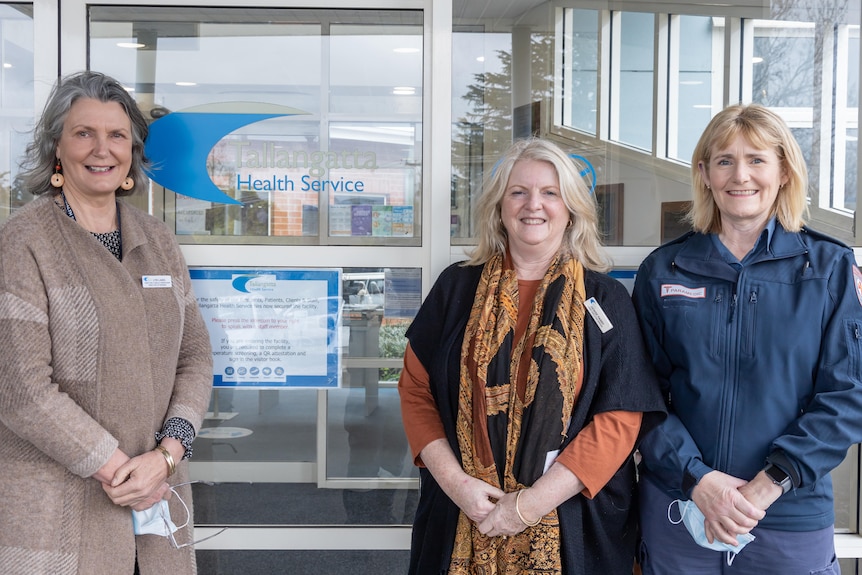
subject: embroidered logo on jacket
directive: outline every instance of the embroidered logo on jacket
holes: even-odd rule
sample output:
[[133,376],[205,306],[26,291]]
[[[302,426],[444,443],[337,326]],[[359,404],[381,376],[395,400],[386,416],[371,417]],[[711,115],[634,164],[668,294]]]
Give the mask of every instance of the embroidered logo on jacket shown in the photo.
[[696,299],[701,299],[706,297],[706,287],[692,288],[678,284],[661,284],[661,298],[668,297],[677,296]]
[[853,266],[854,283],[857,295],[861,306],[862,304],[862,273],[857,266]]

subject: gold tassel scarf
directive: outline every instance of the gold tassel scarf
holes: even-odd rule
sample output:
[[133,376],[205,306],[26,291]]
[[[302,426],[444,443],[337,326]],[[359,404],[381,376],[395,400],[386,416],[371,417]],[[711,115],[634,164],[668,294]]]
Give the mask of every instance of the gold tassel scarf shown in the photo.
[[[546,453],[559,449],[566,435],[575,400],[582,350],[584,323],[584,276],[581,264],[571,258],[553,261],[536,292],[526,332],[517,343],[513,341],[518,317],[519,297],[516,273],[502,256],[496,256],[485,265],[476,293],[466,328],[461,358],[457,435],[464,471],[510,493],[531,485],[543,472]],[[462,511],[459,516],[449,574],[454,575],[525,575],[562,573],[559,524],[556,509],[543,518],[539,524],[509,538],[483,536]],[[525,387],[518,392],[518,365],[526,349],[531,356]]]

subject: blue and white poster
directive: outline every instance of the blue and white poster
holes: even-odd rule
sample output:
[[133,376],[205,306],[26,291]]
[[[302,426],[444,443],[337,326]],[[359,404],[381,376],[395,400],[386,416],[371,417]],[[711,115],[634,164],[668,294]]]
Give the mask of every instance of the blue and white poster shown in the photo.
[[192,268],[190,273],[199,307],[209,331],[213,351],[215,387],[270,388],[338,388],[340,379],[340,351],[338,322],[341,271],[337,269],[264,269]]

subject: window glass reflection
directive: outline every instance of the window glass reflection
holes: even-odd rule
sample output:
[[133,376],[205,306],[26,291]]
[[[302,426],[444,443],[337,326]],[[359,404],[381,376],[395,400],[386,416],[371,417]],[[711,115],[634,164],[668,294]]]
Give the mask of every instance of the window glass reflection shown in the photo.
[[238,122],[206,154],[206,166],[195,166],[196,157],[176,159],[209,180],[235,204],[201,196],[200,186],[188,185],[164,196],[167,216],[180,236],[207,236],[199,241],[213,241],[218,237],[248,237],[262,243],[296,243],[361,244],[376,235],[418,245],[419,194],[422,147],[422,13],[417,11],[210,9],[204,22],[196,9],[93,6],[90,10],[90,67],[115,76],[133,91],[142,109],[156,121],[172,113],[204,112],[248,121]]
[[512,33],[495,33],[469,27],[457,27],[452,36],[452,156],[450,234],[452,238],[470,238],[473,234],[473,207],[481,191],[485,170],[492,166],[496,156],[512,140]]
[[857,134],[859,71],[859,29],[857,12],[851,12],[846,2],[839,2],[828,5],[807,1],[799,1],[775,8],[772,20],[743,21],[752,43],[751,74],[752,79],[751,100],[770,107],[782,116],[797,136],[809,168],[812,226],[836,231],[847,230],[846,240],[852,235],[852,213],[856,207],[857,189]]
[[654,55],[654,15],[649,13],[622,12],[618,33],[620,37],[619,53],[614,56],[618,73],[618,85],[610,89],[619,91],[618,108],[611,111],[612,139],[646,150],[652,150]]
[[674,16],[671,48],[676,54],[677,67],[669,70],[669,93],[671,104],[668,109],[670,128],[668,136],[668,156],[688,163],[699,136],[711,118],[722,106],[723,84],[723,53],[724,19],[698,16]]
[[32,128],[34,115],[34,88],[33,19],[32,6],[28,4],[0,4],[0,58],[3,62],[0,71],[0,155],[0,220],[5,219],[10,210],[21,206],[32,199],[31,195],[14,184],[19,160],[28,141],[28,131]]
[[568,28],[564,31],[564,61],[571,63],[565,72],[566,76],[564,84],[565,93],[563,97],[565,102],[563,124],[573,128],[593,135],[597,134],[596,118],[598,102],[598,38],[599,14],[598,10],[566,9],[564,23]]
[[752,97],[753,101],[770,107],[812,107],[814,103],[814,95],[815,51],[814,28],[813,23],[794,22],[754,21],[755,28],[753,58],[753,82]]

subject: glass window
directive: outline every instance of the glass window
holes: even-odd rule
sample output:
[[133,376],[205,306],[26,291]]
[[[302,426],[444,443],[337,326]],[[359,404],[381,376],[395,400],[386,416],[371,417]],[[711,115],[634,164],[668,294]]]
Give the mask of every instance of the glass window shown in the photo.
[[721,109],[723,101],[724,43],[724,18],[684,15],[671,17],[670,51],[671,57],[668,73],[668,130],[667,157],[690,163],[692,153],[701,133],[713,115]]
[[[751,100],[770,107],[782,116],[796,135],[808,164],[810,200],[812,225],[844,239],[852,238],[853,214],[856,208],[859,65],[859,35],[858,12],[850,13],[846,8],[816,9],[813,2],[800,2],[791,9],[776,12],[774,20],[753,20],[745,22],[747,39],[752,47],[750,62],[751,78]],[[811,7],[807,12],[800,9],[805,6]],[[800,16],[808,20],[793,19]]]
[[566,64],[562,87],[563,125],[593,135],[597,135],[598,81],[599,24],[599,10],[564,9],[563,59]]
[[28,4],[5,4],[0,4],[0,75],[0,148],[0,220],[6,219],[10,211],[28,202],[33,197],[15,184],[19,161],[27,144],[34,117],[34,93],[33,8]]
[[[836,189],[842,184],[843,202],[839,193],[833,194],[833,205],[855,212],[857,206],[858,164],[857,154],[858,142],[859,73],[860,61],[860,48],[859,25],[853,25],[839,28],[838,57],[839,67],[847,71],[846,76],[840,76],[836,79],[840,84],[846,77],[846,89],[841,92],[847,95],[845,100],[839,99],[836,103],[836,124],[844,127],[836,135],[836,157],[835,161]],[[846,65],[841,65],[843,54],[846,54]],[[839,176],[844,173],[843,183]],[[847,47],[841,51],[842,45]]]
[[512,33],[496,33],[470,27],[456,27],[452,39],[452,157],[450,235],[457,244],[457,238],[471,238],[473,234],[473,208],[481,191],[485,170],[491,168],[495,159],[512,141]]
[[[156,203],[164,197],[166,218],[183,241],[213,243],[288,243],[344,245],[378,243],[418,246],[422,145],[422,13],[418,11],[355,10],[209,9],[205,21],[197,9],[94,6],[90,8],[90,68],[113,75],[134,91],[140,106],[154,120],[147,152],[163,162],[152,172]],[[196,134],[194,141],[182,146],[173,137],[183,131]],[[162,186],[178,194],[162,193]]]
[[[320,277],[338,270],[281,270],[247,294],[237,296],[225,282],[231,278],[229,271],[192,269],[195,290],[208,323],[218,319],[223,326],[247,316],[259,323],[289,322],[294,326],[286,330],[234,328],[211,334],[227,344],[213,347],[223,351],[216,355],[216,382],[210,406],[195,443],[194,464],[205,479],[224,478],[232,483],[194,492],[196,525],[346,524],[398,525],[411,523],[416,504],[415,481],[417,475],[403,429],[397,386],[407,341],[404,335],[421,302],[421,270],[417,268],[354,268],[341,268],[337,291],[320,284]],[[301,387],[321,358],[307,358],[315,350],[307,343],[315,330],[324,329],[328,331],[334,325],[338,335],[338,388],[310,389]],[[256,290],[271,292],[274,303],[285,289],[298,294],[337,293],[338,323],[327,310],[319,323],[297,307],[266,312],[270,305]],[[282,501],[301,497],[308,505],[282,505]],[[231,501],[254,498],[258,505],[236,505]],[[278,378],[285,370],[296,378]],[[278,360],[299,355],[292,363]]]
[[614,38],[611,56],[612,62],[611,108],[609,122],[612,140],[633,146],[648,151],[652,151],[654,106],[653,102],[654,84],[655,32],[655,15],[650,13],[621,12],[615,20],[616,26],[612,33]]

